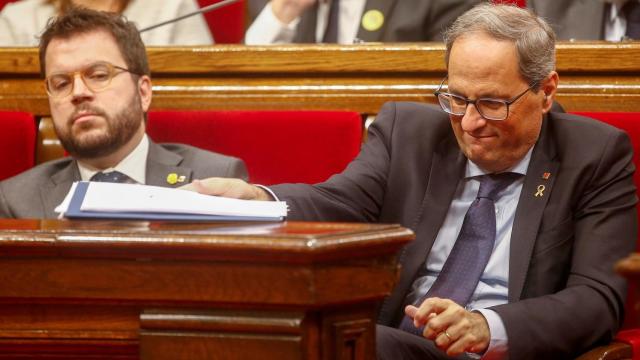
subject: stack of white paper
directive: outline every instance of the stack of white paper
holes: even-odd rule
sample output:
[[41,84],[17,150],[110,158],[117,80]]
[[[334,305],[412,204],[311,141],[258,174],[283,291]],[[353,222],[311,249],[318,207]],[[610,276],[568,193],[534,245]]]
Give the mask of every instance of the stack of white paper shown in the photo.
[[232,199],[206,195],[184,190],[135,184],[108,183],[98,182],[79,182],[74,184],[63,202],[55,210],[68,218],[102,218],[184,220],[282,220],[286,216],[287,207],[285,202],[275,201],[259,201]]

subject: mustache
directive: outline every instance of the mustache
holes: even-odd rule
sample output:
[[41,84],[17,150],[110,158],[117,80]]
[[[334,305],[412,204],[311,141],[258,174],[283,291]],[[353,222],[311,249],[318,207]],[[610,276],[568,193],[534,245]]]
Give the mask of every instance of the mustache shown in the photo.
[[75,118],[81,113],[89,113],[100,116],[104,117],[108,117],[107,116],[106,112],[99,108],[86,103],[83,103],[76,107],[76,108],[73,113],[69,116],[68,121],[68,125],[72,125]]

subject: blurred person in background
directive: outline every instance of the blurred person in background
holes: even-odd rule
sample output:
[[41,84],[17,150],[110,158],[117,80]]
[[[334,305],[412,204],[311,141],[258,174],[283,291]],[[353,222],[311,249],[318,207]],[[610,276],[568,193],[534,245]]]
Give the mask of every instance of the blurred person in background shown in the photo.
[[[113,12],[122,14],[137,25],[138,29],[144,28],[189,13],[198,9],[198,3],[194,0],[165,0],[161,1],[141,0],[24,0],[7,4],[0,13],[0,46],[38,46],[38,37],[44,29],[49,19],[65,13],[74,6],[90,8],[95,10]],[[148,46],[185,45],[209,45],[214,43],[213,38],[202,15],[198,15],[142,33],[142,41]]]
[[441,31],[452,23],[457,17],[481,1],[475,0],[322,0],[248,0],[249,12],[255,19],[247,31],[244,43],[250,45],[263,45],[281,43],[332,43],[349,44],[360,41],[371,42],[397,42],[442,41]]

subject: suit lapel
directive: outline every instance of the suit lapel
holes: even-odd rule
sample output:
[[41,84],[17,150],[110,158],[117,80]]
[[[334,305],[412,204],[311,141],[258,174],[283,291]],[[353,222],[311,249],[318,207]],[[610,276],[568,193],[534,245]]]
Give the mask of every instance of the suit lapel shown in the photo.
[[403,265],[399,283],[393,293],[384,303],[380,311],[380,323],[395,325],[402,316],[403,311],[397,311],[405,301],[405,297],[419,269],[425,262],[449,208],[459,181],[463,177],[466,162],[466,158],[460,151],[454,138],[450,137],[443,141],[434,153],[428,175],[428,183],[419,213],[412,227],[416,234],[416,239],[404,248],[399,261]]
[[307,11],[301,16],[300,21],[297,26],[293,41],[295,43],[316,43],[317,12],[318,8],[317,2]]
[[372,42],[381,41],[384,31],[387,25],[389,20],[386,16],[392,13],[392,10],[398,0],[367,0],[363,13],[363,18],[366,17],[368,12],[373,10],[377,10],[385,17],[382,26],[378,29],[373,31],[366,30],[362,25],[362,18],[360,19],[360,23],[357,35],[357,38],[366,42]]
[[516,211],[510,244],[509,281],[509,302],[514,302],[520,299],[526,278],[534,246],[544,210],[550,197],[558,170],[559,163],[555,157],[556,153],[555,145],[549,135],[547,115],[544,117],[540,138],[533,151]]
[[146,184],[150,185],[168,187],[179,187],[187,184],[191,182],[193,173],[192,169],[179,165],[184,161],[183,157],[162,147],[151,141],[149,143],[149,151],[147,157]]
[[75,160],[68,162],[67,166],[56,173],[52,176],[49,183],[44,187],[39,190],[44,207],[44,217],[54,218],[58,215],[54,211],[55,207],[61,203],[69,191],[73,182],[82,180],[78,169],[77,162]]

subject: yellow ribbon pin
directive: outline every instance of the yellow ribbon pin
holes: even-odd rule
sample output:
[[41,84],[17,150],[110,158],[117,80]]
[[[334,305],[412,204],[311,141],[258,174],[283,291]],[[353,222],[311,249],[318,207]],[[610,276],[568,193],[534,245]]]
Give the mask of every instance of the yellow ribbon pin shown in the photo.
[[540,185],[537,187],[537,191],[534,196],[537,197],[542,197],[544,195],[543,192],[545,190],[545,186],[544,185]]
[[380,10],[372,9],[374,10],[369,10],[363,15],[362,19],[361,24],[364,29],[368,31],[377,31],[383,26],[384,22],[384,15]]
[[184,175],[177,176],[179,175],[175,173],[169,173],[167,176],[166,180],[168,184],[173,185],[177,183],[181,183],[185,181],[186,180],[186,176]]

